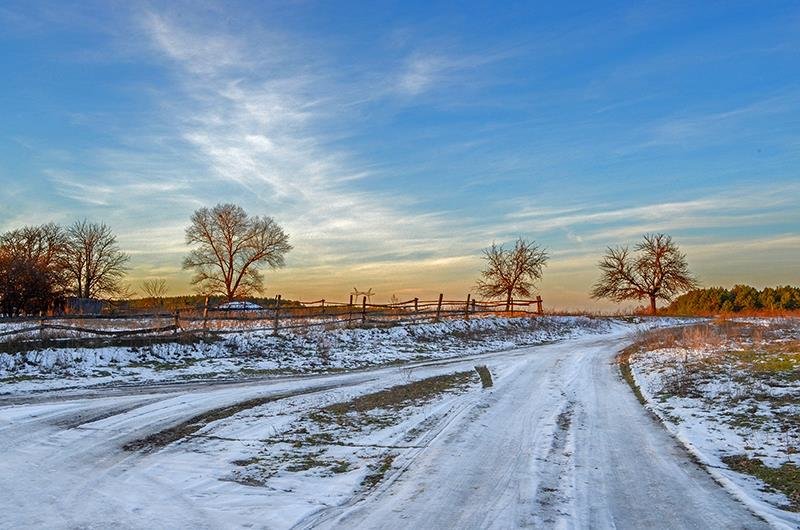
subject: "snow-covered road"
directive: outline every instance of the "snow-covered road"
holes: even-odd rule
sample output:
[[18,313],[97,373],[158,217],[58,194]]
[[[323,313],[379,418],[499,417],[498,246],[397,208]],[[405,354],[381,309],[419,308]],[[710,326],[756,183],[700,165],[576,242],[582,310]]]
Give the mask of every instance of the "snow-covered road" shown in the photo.
[[[181,459],[188,450],[183,444],[150,454],[123,451],[123,445],[208,410],[255,398],[266,398],[295,403],[331,402],[340,393],[366,391],[398,383],[405,376],[399,367],[315,377],[221,385],[140,389],[87,397],[39,396],[28,404],[18,399],[0,408],[0,528],[208,528],[285,526],[355,528],[510,528],[523,526],[569,528],[761,528],[767,526],[712,480],[642,407],[618,374],[613,358],[627,340],[623,331],[480,357],[494,375],[495,387],[452,397],[450,410],[431,429],[425,444],[402,451],[381,485],[338,506],[275,505],[270,488],[249,487],[218,479],[215,469],[198,469],[197,459]],[[415,367],[417,377],[471,369],[475,360],[461,359]],[[240,431],[252,434],[253,423]]]

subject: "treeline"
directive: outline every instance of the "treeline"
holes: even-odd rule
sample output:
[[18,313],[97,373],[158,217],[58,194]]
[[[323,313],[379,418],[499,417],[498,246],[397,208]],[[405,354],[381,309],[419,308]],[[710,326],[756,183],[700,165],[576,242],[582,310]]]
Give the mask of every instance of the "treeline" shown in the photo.
[[[206,296],[201,294],[189,295],[135,298],[115,303],[115,309],[146,312],[154,310],[171,312],[178,309],[194,308],[199,310],[205,307]],[[274,308],[277,300],[273,297],[247,297],[240,300],[254,303],[264,308]],[[214,308],[228,302],[226,296],[216,295],[208,296],[209,307]],[[301,306],[301,302],[282,299],[280,307]]]
[[0,314],[12,316],[23,314],[36,314],[62,310],[68,298],[89,299],[118,296],[125,297],[125,289],[121,282],[125,273],[128,256],[118,248],[116,237],[108,226],[102,223],[92,223],[84,220],[65,227],[52,223],[36,226],[28,226],[0,234]]
[[719,287],[696,289],[690,291],[676,298],[662,313],[677,315],[707,315],[725,313],[762,313],[795,311],[800,310],[800,287],[785,286],[773,287],[767,287],[761,290],[747,285],[737,285],[730,289]]

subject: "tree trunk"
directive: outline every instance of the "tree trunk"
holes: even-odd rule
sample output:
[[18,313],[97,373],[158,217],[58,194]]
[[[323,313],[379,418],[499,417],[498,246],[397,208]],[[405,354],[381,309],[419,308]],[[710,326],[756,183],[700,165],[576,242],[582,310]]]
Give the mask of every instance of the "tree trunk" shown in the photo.
[[651,314],[655,316],[657,313],[656,300],[656,296],[652,294],[650,296],[650,308]]
[[510,311],[512,299],[512,291],[510,288],[507,292],[506,309],[506,311]]

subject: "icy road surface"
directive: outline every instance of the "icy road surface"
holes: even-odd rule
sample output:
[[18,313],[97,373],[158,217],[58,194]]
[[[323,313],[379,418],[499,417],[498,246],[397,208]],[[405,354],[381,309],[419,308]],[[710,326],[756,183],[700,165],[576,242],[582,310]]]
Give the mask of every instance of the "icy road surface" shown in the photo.
[[[3,398],[0,408],[0,528],[268,528],[297,526],[303,528],[698,528],[764,528],[768,526],[712,480],[638,403],[613,364],[614,355],[628,342],[624,331],[609,335],[594,336],[480,357],[496,377],[492,390],[474,390],[460,396],[452,412],[434,426],[426,444],[400,452],[391,471],[375,489],[346,497],[337,505],[291,504],[268,488],[245,486],[220,479],[221,467],[204,467],[188,457],[189,445],[179,443],[153,453],[125,452],[122,445],[208,410],[258,397],[315,404],[315,398],[330,400],[339,392],[369,391],[401,382],[402,368],[387,368],[345,374],[220,385],[206,384],[97,391],[80,396],[46,395]],[[471,369],[476,360],[461,359],[415,367],[417,377]],[[237,426],[228,421],[227,434]]]

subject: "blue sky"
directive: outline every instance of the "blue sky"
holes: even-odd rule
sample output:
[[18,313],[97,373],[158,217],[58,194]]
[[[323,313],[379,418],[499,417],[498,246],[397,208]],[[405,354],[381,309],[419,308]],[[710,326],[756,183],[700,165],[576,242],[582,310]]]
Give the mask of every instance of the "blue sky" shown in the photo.
[[647,231],[665,231],[675,236],[704,285],[800,283],[800,6],[795,2],[542,3],[302,2],[260,2],[0,2],[0,197],[0,229],[50,221],[67,223],[83,217],[111,224],[132,258],[131,285],[149,277],[166,277],[174,293],[189,291],[186,274],[180,270],[184,228],[193,209],[219,202],[240,202],[250,213],[271,215],[288,230],[295,246],[283,271],[267,274],[268,290],[288,297],[342,299],[353,286],[374,288],[379,297],[467,293],[480,270],[480,248],[522,235],[543,243],[553,256],[541,286],[543,297],[557,307],[612,307],[588,300],[596,262],[607,245],[632,243]]

